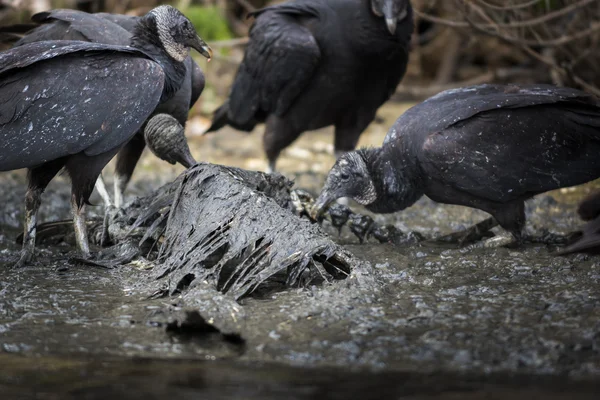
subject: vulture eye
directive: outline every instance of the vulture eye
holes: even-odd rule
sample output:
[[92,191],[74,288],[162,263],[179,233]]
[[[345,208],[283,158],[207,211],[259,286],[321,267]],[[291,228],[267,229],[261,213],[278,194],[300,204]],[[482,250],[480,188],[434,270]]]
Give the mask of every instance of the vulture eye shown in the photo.
[[374,15],[378,17],[382,17],[383,15],[383,14],[379,9],[376,0],[372,0],[371,3],[371,8]]
[[345,172],[342,172],[340,175],[341,180],[344,181],[348,181],[350,178],[349,174]]

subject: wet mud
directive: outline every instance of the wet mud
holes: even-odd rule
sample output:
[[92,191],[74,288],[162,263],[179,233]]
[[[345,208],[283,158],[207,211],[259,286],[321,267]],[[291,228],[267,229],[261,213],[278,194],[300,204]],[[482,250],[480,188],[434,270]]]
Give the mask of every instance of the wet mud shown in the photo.
[[[517,249],[433,244],[407,240],[400,244],[381,244],[373,238],[362,244],[346,225],[340,233],[327,220],[322,226],[334,241],[362,260],[348,278],[296,288],[276,288],[239,299],[215,291],[211,282],[199,280],[185,290],[157,298],[156,265],[137,261],[112,269],[86,265],[70,260],[76,254],[70,241],[39,246],[35,264],[23,269],[10,269],[20,249],[14,241],[21,225],[25,174],[20,171],[0,175],[2,211],[0,218],[0,336],[2,366],[0,388],[27,399],[35,389],[51,398],[58,393],[95,395],[119,392],[119,382],[131,382],[141,389],[128,397],[155,389],[154,393],[218,393],[224,398],[235,397],[234,388],[257,388],[255,398],[311,398],[309,394],[328,393],[330,398],[369,398],[374,393],[451,398],[497,398],[543,396],[547,398],[591,398],[599,392],[593,383],[600,374],[600,256],[581,254],[556,256],[557,245],[527,244]],[[440,205],[424,197],[414,207],[390,216],[371,215],[377,224],[392,224],[404,233],[417,232],[428,240],[467,227],[488,217],[485,213],[463,207]],[[332,163],[330,129],[306,134],[281,156],[280,170],[300,187],[316,195]],[[576,202],[599,186],[595,183],[542,195],[527,203],[527,232],[532,235],[564,235],[584,225],[576,216]],[[204,137],[194,136],[194,121],[188,127],[193,155],[200,160],[253,169],[265,168],[260,147],[260,127],[251,136],[227,130]],[[175,179],[183,169],[164,164],[146,154],[128,192],[129,201]],[[43,200],[39,221],[60,220],[69,217],[69,184],[62,178],[50,184]],[[400,111],[398,105],[381,110],[385,123],[372,125],[360,141],[364,145],[378,145]],[[83,372],[97,383],[76,387],[63,384]],[[103,207],[89,207],[88,215],[101,217]],[[353,203],[352,210],[365,212]]]

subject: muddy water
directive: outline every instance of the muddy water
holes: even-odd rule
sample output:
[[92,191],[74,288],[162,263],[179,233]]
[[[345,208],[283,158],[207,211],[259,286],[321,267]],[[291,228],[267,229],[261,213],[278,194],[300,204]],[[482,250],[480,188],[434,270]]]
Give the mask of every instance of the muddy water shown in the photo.
[[[0,218],[0,338],[0,391],[30,399],[35,392],[48,398],[60,396],[99,398],[108,394],[127,394],[131,399],[142,394],[211,394],[213,398],[230,398],[245,392],[246,398],[306,398],[326,392],[330,398],[379,398],[379,394],[391,396],[414,395],[466,398],[537,396],[560,399],[562,392],[590,399],[598,388],[586,383],[600,376],[600,257],[587,255],[553,256],[556,246],[528,245],[518,249],[458,248],[408,244],[396,247],[372,242],[361,245],[346,227],[339,237],[331,227],[324,227],[352,252],[372,264],[357,270],[346,280],[322,286],[288,290],[243,300],[240,305],[223,296],[195,302],[179,297],[149,300],[154,283],[149,280],[151,272],[132,265],[110,270],[68,263],[73,245],[40,246],[37,263],[23,270],[9,269],[19,247],[13,242],[21,222],[24,174],[17,172],[0,175],[2,211]],[[188,127],[192,150],[197,159],[254,169],[264,169],[259,132],[248,135],[226,130],[203,138],[194,135],[204,121],[193,120]],[[375,216],[379,223],[393,223],[404,231],[418,231],[428,238],[461,229],[486,217],[484,213],[462,207],[441,206],[425,198],[404,212],[385,217]],[[279,167],[302,187],[317,193],[332,162],[330,129],[306,134],[281,156]],[[581,225],[575,214],[575,202],[598,185],[584,186],[537,197],[527,205],[528,233],[568,233]],[[138,167],[128,198],[142,194],[172,179],[183,169],[161,163],[148,153]],[[42,221],[69,217],[67,181],[59,178],[48,189],[40,215]],[[190,308],[200,309],[203,316],[217,327],[214,331],[184,335],[165,329]],[[387,128],[402,111],[402,106],[386,106],[380,114],[386,122],[372,125],[361,141],[362,145],[380,145]],[[242,341],[228,341],[224,332],[241,334]],[[90,207],[90,215],[102,213],[101,207]],[[142,357],[144,361],[132,361],[131,357]],[[561,376],[561,380],[540,377]]]

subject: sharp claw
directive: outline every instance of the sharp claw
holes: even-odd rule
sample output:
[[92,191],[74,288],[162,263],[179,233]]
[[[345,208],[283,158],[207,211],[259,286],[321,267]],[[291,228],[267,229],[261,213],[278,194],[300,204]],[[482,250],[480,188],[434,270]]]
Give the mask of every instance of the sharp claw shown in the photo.
[[112,238],[110,237],[109,228],[114,221],[117,215],[119,214],[120,210],[119,208],[112,206],[106,208],[103,220],[100,244],[102,247],[106,247],[112,243]]

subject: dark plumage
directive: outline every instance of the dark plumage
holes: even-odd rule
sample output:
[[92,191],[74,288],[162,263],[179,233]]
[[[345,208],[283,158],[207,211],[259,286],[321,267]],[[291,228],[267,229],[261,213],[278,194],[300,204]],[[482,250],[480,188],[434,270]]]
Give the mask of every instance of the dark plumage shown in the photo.
[[44,41],[27,44],[0,53],[0,146],[3,150],[0,154],[0,171],[29,167],[29,186],[26,197],[26,219],[22,254],[18,265],[22,265],[31,259],[35,242],[36,214],[39,207],[41,194],[52,178],[64,167],[72,179],[72,203],[78,247],[85,256],[89,253],[84,216],[84,209],[100,172],[106,164],[135,134],[159,104],[170,100],[181,87],[186,75],[185,61],[190,46],[209,58],[211,50],[198,36],[187,18],[171,6],[162,6],[154,9],[136,23],[130,46],[123,46],[73,41]]
[[578,209],[578,213],[581,218],[586,221],[590,221],[595,219],[600,216],[600,190],[589,195],[580,202]]
[[[36,14],[31,19],[38,25],[17,25],[0,28],[4,32],[25,33],[25,36],[16,42],[16,46],[47,40],[74,40],[128,46],[131,41],[132,33],[141,17],[105,13],[91,14],[80,11],[60,9]],[[167,113],[175,118],[167,120],[176,125],[172,129],[183,134],[183,127],[187,120],[189,110],[200,96],[205,84],[204,76],[199,66],[188,55],[184,62],[185,68],[185,77],[180,87],[170,99],[158,105],[152,114]],[[117,208],[121,205],[124,191],[132,175],[136,165],[145,147],[143,130],[146,124],[142,124],[136,136],[129,141],[119,152],[117,156],[115,183],[115,201]],[[164,160],[168,157],[159,152],[153,151],[155,155]],[[185,153],[190,154],[186,143]]]
[[567,254],[577,252],[581,252],[600,253],[600,191],[597,191],[588,196],[579,204],[578,211],[579,216],[585,221],[589,221],[581,230],[576,240],[568,246],[562,249],[558,254]]
[[404,209],[425,195],[438,202],[473,207],[490,213],[500,225],[519,239],[525,221],[524,201],[537,194],[562,187],[577,185],[600,177],[600,103],[598,99],[578,90],[547,85],[524,86],[510,85],[483,85],[445,91],[410,109],[400,117],[388,132],[382,147],[358,150],[340,158],[329,173],[325,186],[311,213],[319,215],[331,201],[344,196],[353,198],[373,212],[390,213]]
[[157,114],[147,121],[144,131],[144,137],[145,141],[152,153],[164,160],[172,164],[179,163],[185,167],[188,168],[197,163],[191,154],[184,135],[184,128],[170,114]]
[[406,71],[410,39],[413,28],[412,9],[408,0],[297,0],[268,7],[252,13],[257,18],[250,31],[250,40],[227,101],[215,113],[209,133],[228,124],[239,130],[251,131],[258,122],[266,122],[264,145],[270,169],[274,170],[279,153],[303,132],[331,125],[335,125],[335,149],[337,154],[354,149],[360,135],[374,118],[377,109],[391,96]]

